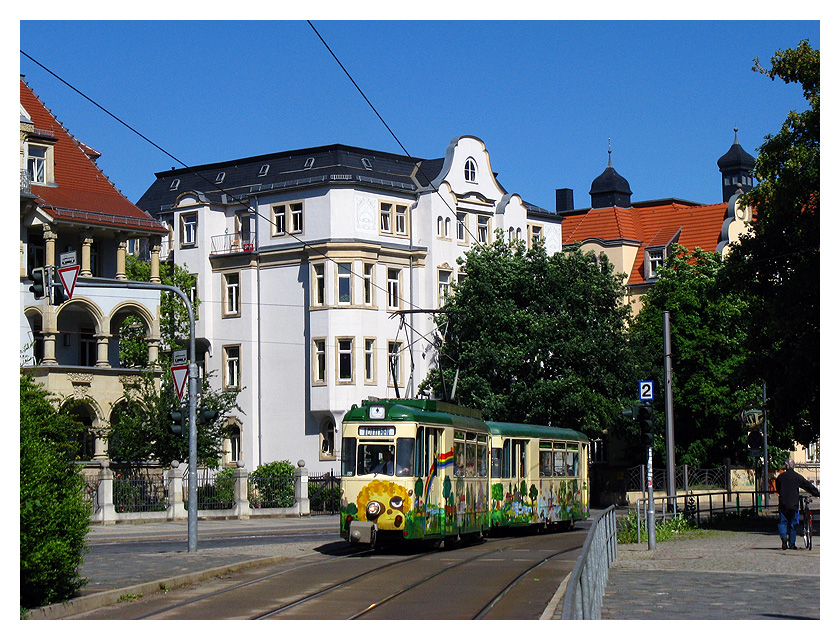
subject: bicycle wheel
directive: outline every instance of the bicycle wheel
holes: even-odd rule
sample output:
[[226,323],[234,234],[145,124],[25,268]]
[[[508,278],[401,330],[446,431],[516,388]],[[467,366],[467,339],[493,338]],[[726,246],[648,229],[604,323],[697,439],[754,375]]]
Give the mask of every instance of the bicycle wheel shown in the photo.
[[809,513],[805,518],[803,534],[804,548],[812,551],[813,545],[812,518]]

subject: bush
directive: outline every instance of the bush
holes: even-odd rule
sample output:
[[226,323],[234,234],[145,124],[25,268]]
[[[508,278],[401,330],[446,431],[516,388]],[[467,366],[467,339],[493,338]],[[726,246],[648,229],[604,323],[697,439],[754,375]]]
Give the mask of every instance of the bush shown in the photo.
[[21,400],[20,405],[20,606],[30,608],[41,606],[71,598],[87,581],[78,575],[86,546],[85,537],[89,529],[90,505],[84,498],[84,480],[71,461],[75,451],[74,441],[78,426],[69,418],[58,413],[51,403],[48,394],[28,376],[20,375]]
[[251,508],[272,508],[293,507],[295,502],[294,487],[294,473],[295,467],[288,461],[276,461],[261,465],[249,475],[249,500]]
[[[655,527],[655,538],[657,542],[669,540],[679,535],[700,530],[691,521],[686,519],[682,513],[678,513],[675,517],[657,521]],[[637,543],[636,515],[628,514],[617,519],[617,539],[619,544]],[[641,542],[647,541],[647,521],[643,519],[641,523]]]

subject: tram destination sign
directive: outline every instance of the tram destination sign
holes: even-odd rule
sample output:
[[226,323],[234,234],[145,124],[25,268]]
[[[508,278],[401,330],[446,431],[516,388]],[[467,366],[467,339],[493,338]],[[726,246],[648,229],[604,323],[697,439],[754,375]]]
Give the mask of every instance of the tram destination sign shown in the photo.
[[359,436],[391,436],[395,435],[395,427],[359,427]]

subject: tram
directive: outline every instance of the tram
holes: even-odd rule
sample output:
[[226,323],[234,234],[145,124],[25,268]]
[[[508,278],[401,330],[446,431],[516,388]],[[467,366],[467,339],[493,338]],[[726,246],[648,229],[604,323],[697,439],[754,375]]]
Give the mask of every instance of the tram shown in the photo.
[[523,526],[571,526],[574,521],[588,517],[588,438],[577,431],[552,427],[484,421],[478,411],[435,400],[395,399],[366,401],[347,412],[342,423],[342,459],[340,536],[352,543],[375,545],[378,537],[396,537],[409,540],[446,541],[447,547],[461,539],[480,538],[495,528]]

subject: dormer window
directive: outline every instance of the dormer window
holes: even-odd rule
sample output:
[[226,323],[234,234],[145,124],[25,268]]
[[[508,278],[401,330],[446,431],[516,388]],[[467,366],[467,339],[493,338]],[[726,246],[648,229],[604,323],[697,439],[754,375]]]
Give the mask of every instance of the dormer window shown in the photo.
[[315,160],[314,157],[311,157],[306,160],[304,165],[304,169],[307,170],[312,168]]
[[171,184],[169,188],[170,191],[175,191],[173,190],[179,189],[178,188],[180,184],[180,179],[174,179]]
[[221,184],[224,180],[225,176],[225,172],[219,172],[216,177],[215,182],[217,184]]
[[261,167],[258,174],[258,177],[262,177],[266,176],[269,170],[270,166],[271,165],[265,164],[261,166]]
[[48,167],[47,164],[48,148],[47,147],[29,144],[28,148],[27,169],[30,181],[37,184],[47,184]]
[[466,181],[474,183],[477,182],[477,167],[476,163],[473,158],[468,158],[465,163],[464,168],[464,173]]
[[664,264],[666,253],[664,248],[658,248],[654,249],[649,249],[646,251],[645,262],[646,279],[654,279],[658,277],[657,272],[660,267]]
[[372,166],[371,161],[367,158],[362,158],[361,160],[363,167],[367,170],[372,170]]

